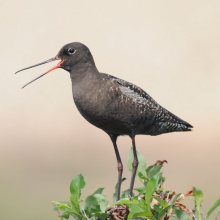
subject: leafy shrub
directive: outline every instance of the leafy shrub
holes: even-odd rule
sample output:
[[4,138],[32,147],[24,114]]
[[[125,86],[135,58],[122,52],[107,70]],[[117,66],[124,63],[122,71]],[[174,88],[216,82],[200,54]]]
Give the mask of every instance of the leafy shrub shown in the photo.
[[[115,203],[117,183],[115,187],[115,192],[113,195],[113,201],[116,207],[109,207],[107,199],[102,193],[104,188],[100,188],[86,198],[84,203],[80,206],[81,200],[80,201],[81,191],[86,185],[84,178],[81,174],[77,175],[72,181],[70,185],[70,202],[52,202],[54,206],[54,210],[58,210],[59,217],[67,219],[71,216],[77,220],[89,219],[93,220],[97,219],[101,220],[110,219],[129,219],[127,220],[136,219],[167,220],[187,220],[191,218],[195,220],[200,220],[204,219],[207,220],[212,212],[220,205],[220,198],[215,202],[205,215],[202,209],[203,193],[200,189],[195,187],[183,194],[181,193],[177,194],[172,191],[163,189],[163,185],[166,179],[161,171],[163,164],[168,161],[158,161],[153,165],[147,167],[145,159],[139,152],[138,154],[139,164],[136,176],[142,183],[143,187],[133,189],[136,192],[131,201],[128,197],[128,189],[122,192],[120,196],[120,200]],[[195,205],[194,211],[188,208],[181,202],[188,196],[194,197]],[[132,171],[133,151],[131,150],[127,162],[129,171]],[[122,182],[126,179],[123,177]],[[63,214],[59,214],[61,210]],[[217,220],[218,214],[215,219]],[[220,209],[218,213],[220,215]]]

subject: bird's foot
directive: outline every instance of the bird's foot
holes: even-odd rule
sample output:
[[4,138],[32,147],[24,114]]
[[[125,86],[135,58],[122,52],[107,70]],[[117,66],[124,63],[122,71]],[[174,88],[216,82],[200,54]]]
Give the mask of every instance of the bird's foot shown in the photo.
[[128,214],[129,214],[129,210],[127,206],[123,205],[117,205],[119,206],[111,207],[108,208],[104,211],[110,215],[107,218],[107,220],[127,220]]

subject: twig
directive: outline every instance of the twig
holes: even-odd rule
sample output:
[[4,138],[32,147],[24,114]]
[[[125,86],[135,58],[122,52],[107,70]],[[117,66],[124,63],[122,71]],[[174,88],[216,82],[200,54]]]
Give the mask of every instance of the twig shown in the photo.
[[167,196],[166,201],[169,202],[169,198],[170,192],[168,192]]
[[[59,217],[61,215],[57,206],[57,210]],[[63,218],[60,219],[63,220]]]
[[201,209],[201,213],[202,213],[204,219],[207,220],[206,215],[205,217],[204,211],[201,203],[200,205]]
[[194,220],[197,220],[194,214],[194,213],[190,207],[189,209],[190,211],[193,216]]
[[127,220],[129,213],[129,209],[126,205],[125,207],[126,207],[123,220]]
[[219,210],[214,220],[218,220],[217,219],[220,213],[220,208]]
[[90,220],[83,209],[82,210],[82,211],[85,216],[87,220]]

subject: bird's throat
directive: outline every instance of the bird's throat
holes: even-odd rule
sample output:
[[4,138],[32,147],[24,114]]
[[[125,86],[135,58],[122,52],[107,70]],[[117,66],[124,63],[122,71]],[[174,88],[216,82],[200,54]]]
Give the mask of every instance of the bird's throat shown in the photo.
[[91,65],[90,63],[88,63],[81,65],[83,64],[76,65],[72,67],[70,73],[70,77],[72,81],[73,84],[78,83],[86,77],[87,79],[91,78],[91,80],[99,75],[99,73],[95,65]]

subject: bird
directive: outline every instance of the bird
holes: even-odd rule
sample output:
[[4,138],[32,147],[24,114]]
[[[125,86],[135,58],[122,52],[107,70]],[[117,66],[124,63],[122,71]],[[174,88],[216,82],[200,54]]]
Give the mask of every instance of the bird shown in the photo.
[[146,135],[157,136],[165,133],[191,131],[193,126],[178,117],[158,104],[151,96],[142,89],[134,84],[108,74],[99,72],[95,64],[92,54],[87,46],[79,42],[73,42],[67,44],[62,47],[56,56],[50,59],[32,66],[27,67],[16,72],[16,73],[47,63],[57,60],[61,61],[43,74],[23,86],[23,88],[53,70],[59,68],[61,68],[69,72],[72,83],[72,91],[73,99],[78,110],[87,121],[93,125],[101,129],[108,134],[112,142],[116,156],[118,175],[116,201],[120,200],[120,193],[122,180],[123,164],[119,152],[117,144],[117,137],[125,135],[131,137],[134,158],[132,164],[132,172],[129,190],[129,197],[132,198],[135,179],[139,161],[137,155],[135,137],[137,135]]

